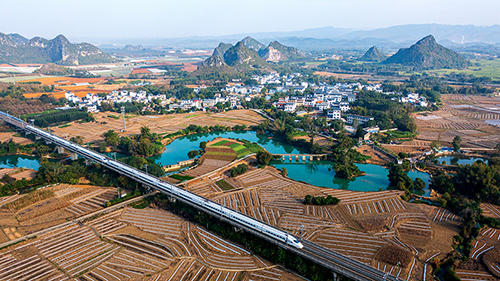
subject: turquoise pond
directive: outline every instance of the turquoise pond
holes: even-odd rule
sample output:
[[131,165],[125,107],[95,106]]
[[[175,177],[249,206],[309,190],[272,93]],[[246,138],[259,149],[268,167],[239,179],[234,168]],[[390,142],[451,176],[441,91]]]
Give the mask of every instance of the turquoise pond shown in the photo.
[[441,156],[443,157],[438,157],[436,158],[440,164],[444,162],[448,165],[459,165],[457,164],[464,165],[468,164],[470,165],[474,163],[475,161],[480,160],[486,163],[489,161],[486,159],[474,157],[468,157],[448,156]]
[[[302,163],[297,163],[285,161],[285,163],[278,161],[273,161],[272,165],[279,169],[283,168],[287,169],[289,178],[299,181],[303,181],[316,186],[357,191],[373,191],[386,190],[389,184],[388,175],[388,169],[382,166],[370,164],[356,164],[361,171],[365,172],[364,176],[357,177],[351,180],[346,179],[334,178],[335,172],[332,167],[334,163],[326,161],[317,161]],[[407,173],[413,180],[418,177],[426,182],[426,188],[424,196],[428,196],[430,192],[428,189],[430,178],[429,174],[417,171],[411,171]]]
[[39,161],[37,157],[28,156],[22,155],[7,155],[3,156],[0,156],[0,168],[15,168],[13,167],[21,168],[25,168],[29,169],[38,170],[39,166]]
[[[334,178],[335,173],[332,168],[333,162],[323,161],[291,162],[287,159],[285,162],[277,161],[273,161],[272,165],[279,169],[285,167],[288,171],[288,177],[295,180],[309,183],[313,185],[330,188],[354,190],[357,191],[373,191],[386,190],[389,183],[388,178],[388,170],[382,166],[370,164],[356,164],[366,175],[351,180]],[[156,162],[161,165],[170,165],[188,159],[187,152],[191,150],[198,149],[200,141],[210,141],[217,137],[240,139],[244,139],[252,142],[256,142],[267,150],[272,153],[279,154],[290,153],[288,154],[303,153],[304,151],[300,149],[260,135],[257,135],[255,131],[248,131],[214,132],[202,134],[195,134],[176,139],[166,147],[165,151],[160,155],[153,157]],[[427,187],[424,195],[429,195],[428,185],[430,178],[429,174],[416,171],[410,171],[409,176],[413,179],[419,177],[427,183]]]
[[294,147],[290,145],[281,143],[275,140],[265,137],[267,136],[257,135],[255,131],[232,131],[228,132],[214,132],[199,134],[195,134],[179,138],[167,145],[165,151],[160,155],[152,157],[155,161],[157,163],[161,165],[170,165],[188,159],[187,153],[192,150],[199,149],[199,143],[203,141],[210,141],[218,137],[238,139],[244,139],[248,141],[257,143],[271,153],[290,153],[290,154],[303,152],[303,150]]

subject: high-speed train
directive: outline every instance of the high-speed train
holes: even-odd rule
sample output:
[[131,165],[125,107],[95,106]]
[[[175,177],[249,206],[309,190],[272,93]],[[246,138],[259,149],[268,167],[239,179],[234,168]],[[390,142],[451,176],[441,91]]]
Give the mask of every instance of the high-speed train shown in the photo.
[[301,249],[303,246],[295,237],[283,231],[240,213],[183,189],[170,184],[130,166],[83,147],[47,132],[34,126],[29,125],[22,120],[0,111],[0,118],[16,126],[21,127],[30,132],[45,138],[52,142],[80,155],[91,159],[115,171],[126,175],[136,180],[146,184],[160,191],[174,195],[181,199],[211,212],[219,216],[224,217],[246,227],[250,228],[276,240],[278,240],[293,247]]

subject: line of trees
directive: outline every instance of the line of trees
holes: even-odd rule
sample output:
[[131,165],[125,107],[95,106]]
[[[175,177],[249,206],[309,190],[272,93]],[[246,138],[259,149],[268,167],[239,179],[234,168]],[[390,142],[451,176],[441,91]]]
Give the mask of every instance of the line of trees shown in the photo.
[[43,114],[29,118],[27,119],[33,119],[35,120],[34,124],[39,127],[45,127],[50,126],[56,124],[60,124],[82,119],[88,122],[94,120],[92,114],[82,111],[75,109],[65,110]]

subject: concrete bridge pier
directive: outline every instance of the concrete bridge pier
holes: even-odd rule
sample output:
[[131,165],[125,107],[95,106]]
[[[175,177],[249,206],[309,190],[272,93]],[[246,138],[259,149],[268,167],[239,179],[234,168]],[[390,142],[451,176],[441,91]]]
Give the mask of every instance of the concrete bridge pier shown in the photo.
[[302,157],[302,162],[306,162],[306,157],[304,154]]
[[339,281],[340,279],[337,273],[336,273],[332,271],[333,276],[333,280],[335,281]]
[[53,143],[49,141],[45,141],[45,142],[47,145]]
[[85,159],[85,164],[86,166],[90,165],[91,162],[87,159]]
[[60,146],[57,146],[57,150],[58,154],[63,154],[64,152],[64,148]]
[[40,140],[41,138],[41,137],[37,135],[36,137],[35,135],[35,140]]
[[297,154],[295,161],[298,162],[299,160],[299,156]]
[[78,157],[77,153],[73,153],[72,151],[71,156],[71,160],[74,161],[78,159]]
[[313,161],[314,159],[313,155],[312,157],[311,155],[309,158],[310,161]]
[[285,159],[285,155],[282,155],[282,160],[284,163]]

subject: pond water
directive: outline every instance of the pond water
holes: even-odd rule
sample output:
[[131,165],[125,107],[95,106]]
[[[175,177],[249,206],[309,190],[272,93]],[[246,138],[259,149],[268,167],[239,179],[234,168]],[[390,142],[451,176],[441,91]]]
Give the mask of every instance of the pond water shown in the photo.
[[488,160],[483,158],[474,157],[454,156],[441,156],[443,157],[439,157],[435,158],[439,161],[440,165],[444,160],[446,165],[452,165],[459,165],[457,164],[466,165],[467,164],[472,165],[475,161],[480,160],[486,163],[488,162]]
[[199,143],[203,141],[210,141],[218,137],[237,139],[244,139],[248,141],[257,143],[271,153],[283,154],[288,153],[292,154],[305,152],[302,150],[280,142],[262,135],[257,135],[255,131],[231,131],[227,132],[214,132],[199,134],[193,134],[179,138],[167,145],[165,151],[160,155],[151,157],[155,160],[155,162],[161,165],[171,165],[181,161],[188,160],[187,153],[192,150],[199,149]]
[[[316,186],[359,191],[373,191],[386,190],[389,184],[388,177],[388,170],[382,166],[371,164],[356,164],[366,175],[351,180],[335,178],[335,173],[332,168],[333,163],[326,161],[289,162],[287,158],[286,162],[274,161],[271,164],[280,170],[284,166],[288,171],[288,177],[298,181],[303,181]],[[256,142],[267,150],[272,153],[279,154],[290,153],[288,154],[304,153],[302,149],[265,137],[267,136],[257,135],[255,131],[233,131],[229,132],[214,132],[202,134],[195,134],[176,139],[166,147],[165,151],[160,155],[152,157],[159,165],[170,165],[188,159],[187,154],[189,150],[199,149],[199,143],[202,141],[210,141],[217,137],[240,139],[244,139],[252,142]],[[425,181],[427,185],[424,196],[429,195],[428,185],[430,178],[429,174],[416,171],[411,171],[407,174],[413,179],[418,177]]]
[[[388,175],[388,169],[382,166],[371,164],[355,164],[361,171],[365,172],[365,175],[357,177],[351,180],[338,178],[335,178],[335,172],[333,169],[333,162],[325,161],[317,161],[302,163],[300,162],[296,163],[286,161],[284,163],[280,161],[273,161],[272,165],[279,169],[285,167],[288,171],[288,177],[298,181],[303,181],[316,186],[357,191],[373,191],[386,190],[389,184]],[[430,193],[428,186],[430,179],[430,174],[415,171],[411,171],[407,174],[414,180],[418,177],[426,182],[426,189],[423,195],[427,197]]]
[[0,156],[0,168],[15,168],[13,167],[21,168],[25,168],[29,169],[38,170],[39,166],[39,161],[37,157],[28,156],[24,155],[7,155],[3,156]]

